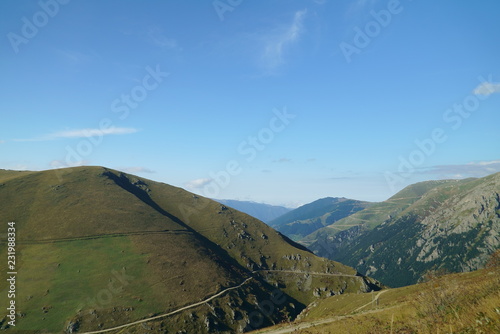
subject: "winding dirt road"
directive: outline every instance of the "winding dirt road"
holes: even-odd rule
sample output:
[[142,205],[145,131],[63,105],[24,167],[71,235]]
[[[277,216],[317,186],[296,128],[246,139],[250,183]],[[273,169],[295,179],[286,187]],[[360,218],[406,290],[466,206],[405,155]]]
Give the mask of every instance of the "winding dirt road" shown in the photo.
[[[283,334],[292,333],[296,331],[305,329],[320,325],[331,323],[340,320],[350,317],[352,315],[347,315],[343,316],[339,316],[327,318],[319,320],[290,325],[282,328],[274,329],[263,329],[248,333],[261,334]],[[354,310],[352,313],[355,313],[364,308],[377,301],[381,294],[389,290],[381,290],[375,297],[372,301]],[[369,313],[375,313],[381,311],[385,309],[381,309],[379,310],[371,310],[362,314]]]
[[134,325],[154,320],[173,315],[183,311],[194,307],[199,306],[212,300],[218,297],[231,290],[238,289],[249,281],[253,279],[253,277],[248,278],[240,284],[236,286],[228,288],[202,301],[183,307],[171,312],[144,319],[119,326],[114,327],[102,330],[80,333],[83,334],[94,334],[103,333],[125,328]]
[[[170,316],[194,307],[196,307],[206,303],[218,297],[231,290],[237,289],[241,287],[249,281],[255,278],[253,277],[249,277],[239,285],[225,289],[214,295],[202,301],[192,304],[183,307],[171,312],[143,319],[118,326],[106,329],[81,333],[82,334],[97,334],[104,333],[121,329],[131,326]],[[296,329],[310,328],[309,327],[338,320],[343,317],[336,317],[329,319],[325,319],[314,322],[296,325],[288,329],[281,329],[276,331],[266,332],[258,332],[261,333],[278,334],[291,332]],[[316,272],[309,272],[286,270],[258,270],[251,272],[254,274],[260,272],[278,272],[298,274],[305,274],[327,276],[356,277],[363,278],[360,276],[345,274],[322,273]],[[381,291],[376,297],[375,301],[380,294],[385,291]],[[368,305],[368,304],[361,307],[360,309]]]

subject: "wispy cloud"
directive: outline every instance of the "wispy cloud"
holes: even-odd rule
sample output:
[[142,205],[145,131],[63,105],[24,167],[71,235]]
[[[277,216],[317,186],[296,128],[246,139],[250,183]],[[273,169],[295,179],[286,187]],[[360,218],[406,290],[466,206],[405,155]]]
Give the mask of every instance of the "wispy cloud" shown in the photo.
[[438,175],[442,177],[451,178],[483,177],[495,173],[500,172],[500,160],[493,160],[495,161],[472,162],[466,164],[448,165],[438,165],[423,169],[417,171],[418,174],[427,174]]
[[179,44],[178,40],[169,36],[164,31],[159,25],[148,25],[150,26],[145,26],[126,29],[121,29],[120,32],[128,38],[133,38],[138,42],[143,43],[148,46],[152,46],[160,50],[176,54],[184,50]]
[[52,160],[49,165],[53,169],[65,168],[70,167],[77,167],[81,166],[90,165],[90,161],[88,160],[81,160],[68,163],[70,162],[59,160]]
[[128,173],[146,173],[150,174],[153,173],[157,173],[149,168],[137,166],[136,167],[132,167],[120,168],[121,171]]
[[374,19],[370,15],[370,11],[375,9],[377,3],[381,0],[356,0],[350,2],[347,6],[345,12],[345,17],[348,23],[353,26],[364,24],[369,20]]
[[479,95],[488,96],[495,93],[500,93],[500,83],[487,82],[483,82],[477,87],[473,90],[474,95]]
[[0,140],[0,144],[3,144],[7,142],[4,140]]
[[213,179],[209,178],[201,178],[193,180],[192,180],[185,183],[186,188],[191,189],[200,189],[202,188],[213,181]]
[[47,141],[60,139],[64,139],[94,137],[101,137],[107,135],[121,135],[134,133],[139,131],[136,129],[132,128],[110,127],[112,128],[104,129],[88,128],[84,129],[68,130],[58,132],[50,134],[40,137],[28,139],[15,139],[14,141],[22,142],[31,141]]
[[27,164],[18,163],[16,164],[10,165],[4,169],[12,170],[21,171],[33,170],[32,168],[31,170]]
[[86,51],[85,53],[80,51],[67,49],[55,49],[54,51],[59,58],[61,58],[64,63],[78,68],[79,66],[86,65],[100,58],[100,56],[92,51]]
[[279,158],[281,159],[273,160],[274,163],[288,163],[292,162],[292,159],[286,158]]
[[78,138],[94,136],[112,135],[116,135],[129,134],[137,132],[139,130],[132,128],[128,128],[112,127],[108,129],[98,129],[92,128],[86,129],[70,130],[54,133],[48,137],[55,138]]
[[164,50],[177,51],[182,51],[182,48],[178,44],[178,42],[174,39],[166,36],[163,32],[159,27],[148,27],[148,30],[146,34],[148,41],[154,45]]
[[352,1],[348,11],[348,14],[353,14],[360,11],[367,9],[373,9],[374,6],[377,1],[378,0],[355,0],[357,1]]
[[336,177],[332,177],[328,178],[330,180],[355,180],[360,179],[360,177],[350,176],[340,176]]
[[307,10],[306,9],[295,12],[291,23],[280,27],[269,33],[264,36],[264,41],[265,43],[264,50],[261,57],[264,66],[269,70],[274,70],[285,63],[285,53],[287,49],[298,41],[305,30],[303,22],[307,12]]

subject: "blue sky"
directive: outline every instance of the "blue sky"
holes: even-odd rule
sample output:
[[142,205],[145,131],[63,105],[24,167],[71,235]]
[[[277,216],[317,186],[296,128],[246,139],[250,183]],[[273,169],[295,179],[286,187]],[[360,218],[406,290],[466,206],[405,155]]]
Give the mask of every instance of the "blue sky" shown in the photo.
[[129,1],[63,0],[20,1],[8,0],[0,2],[1,93],[0,106],[0,168],[39,170],[81,165],[102,165],[188,189],[202,195],[293,206],[331,195],[374,201],[384,200],[408,184],[430,179],[478,177],[500,171],[500,44],[498,39],[500,2],[492,0],[477,2],[453,1],[368,0],[348,1],[317,0],[287,1]]

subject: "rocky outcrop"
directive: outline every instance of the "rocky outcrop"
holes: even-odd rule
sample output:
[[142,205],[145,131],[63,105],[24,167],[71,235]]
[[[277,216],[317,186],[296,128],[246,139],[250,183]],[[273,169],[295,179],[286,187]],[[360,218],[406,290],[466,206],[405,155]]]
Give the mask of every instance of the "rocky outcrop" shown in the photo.
[[[398,214],[394,214],[394,207],[387,206],[386,219],[379,221],[368,218],[363,224],[332,235],[318,233],[315,241],[310,247],[315,253],[353,266],[360,272],[375,278],[390,286],[399,286],[417,283],[428,270],[442,269],[452,272],[464,272],[482,268],[494,251],[500,248],[500,174],[495,174],[484,178],[445,182],[420,193],[412,203],[406,207],[400,206]],[[379,219],[385,214],[382,209],[374,218]],[[405,196],[395,196],[397,201]]]

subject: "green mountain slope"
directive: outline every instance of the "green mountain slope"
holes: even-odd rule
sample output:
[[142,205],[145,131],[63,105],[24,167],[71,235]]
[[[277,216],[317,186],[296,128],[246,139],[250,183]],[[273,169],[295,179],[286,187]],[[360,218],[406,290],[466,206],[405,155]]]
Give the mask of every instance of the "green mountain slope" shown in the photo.
[[[194,195],[178,188],[101,167],[82,167],[44,172],[22,172],[0,171],[0,220],[7,232],[7,222],[16,222],[17,318],[16,329],[36,333],[79,333],[102,330],[160,316],[126,328],[129,333],[184,331],[188,333],[230,333],[246,331],[280,322],[294,316],[319,295],[329,293],[364,292],[381,287],[376,281],[359,275],[355,270],[339,263],[319,258],[254,218],[208,199]],[[0,311],[1,327],[7,328],[6,311]],[[6,310],[8,299],[0,298],[0,310]],[[4,241],[0,245],[0,254],[7,254],[7,245]],[[4,283],[8,275],[2,270],[0,278]],[[163,317],[182,308],[187,310]],[[1,295],[5,296],[8,292],[2,288]],[[2,242],[6,235],[1,231]]]
[[500,267],[472,272],[433,277],[424,283],[366,294],[346,294],[318,300],[309,305],[295,322],[252,332],[252,334],[317,333],[361,334],[368,333],[500,333],[500,308],[498,302],[500,298]]
[[310,234],[319,229],[334,223],[341,219],[366,208],[371,205],[371,203],[342,198],[335,198],[327,197],[302,206],[285,214],[268,223],[282,233],[296,240],[298,240]]
[[429,270],[444,269],[453,272],[469,271],[482,267],[490,254],[500,247],[500,174],[496,174],[480,179],[473,179],[424,182],[408,187],[387,201],[376,205],[338,222],[339,228],[334,224],[305,238],[305,243],[317,254],[355,266],[359,271],[372,276],[391,286],[401,286],[415,283]]

